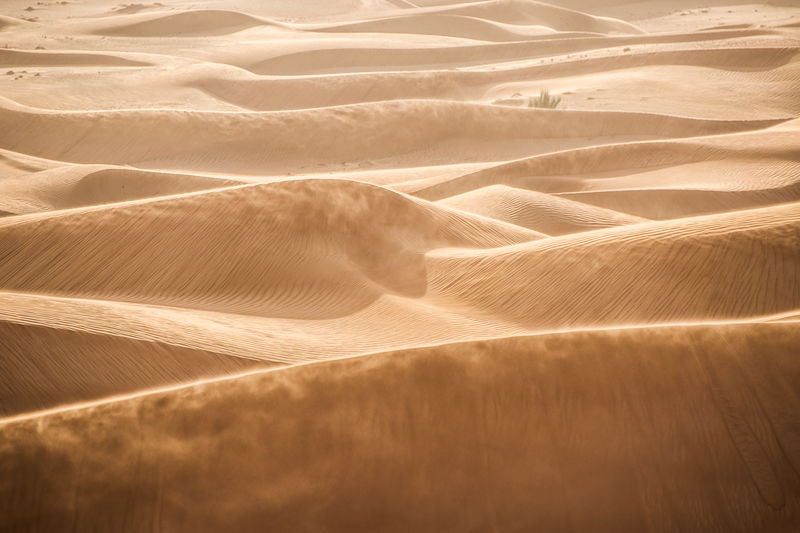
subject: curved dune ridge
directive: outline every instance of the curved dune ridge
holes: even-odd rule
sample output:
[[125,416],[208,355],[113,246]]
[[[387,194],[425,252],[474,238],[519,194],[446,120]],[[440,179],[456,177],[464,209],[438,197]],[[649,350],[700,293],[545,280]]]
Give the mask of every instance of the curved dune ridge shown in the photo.
[[[297,109],[407,98],[430,98],[463,100],[482,98],[490,88],[498,85],[583,75],[601,72],[630,70],[639,75],[639,70],[663,65],[673,67],[682,66],[704,68],[727,79],[728,72],[739,72],[743,79],[736,85],[738,91],[752,92],[754,100],[767,89],[775,92],[773,103],[783,106],[787,117],[797,106],[794,97],[798,54],[795,48],[765,48],[693,49],[674,51],[640,51],[579,59],[559,57],[557,61],[532,65],[525,63],[494,70],[438,70],[395,72],[361,72],[347,75],[335,74],[304,76],[258,76],[248,72],[204,66],[186,79],[185,83],[238,106],[255,110]],[[721,97],[712,93],[697,93],[692,82],[677,80],[685,89],[687,96],[702,98],[706,106]],[[735,110],[728,107],[720,118],[728,118]],[[785,79],[781,80],[778,75],[786,70]],[[640,89],[645,90],[648,86],[644,83]]]
[[[385,294],[366,307],[351,314],[335,317],[314,318],[313,298],[300,287],[293,292],[287,291],[287,298],[299,295],[307,300],[305,316],[297,318],[255,316],[183,307],[160,306],[149,304],[0,291],[0,300],[5,306],[0,312],[3,319],[21,325],[49,327],[98,335],[109,335],[257,360],[276,365],[287,365],[367,354],[385,350],[439,344],[465,338],[480,339],[522,333],[527,330],[475,313],[465,314],[456,309],[437,307],[424,299]],[[86,391],[92,400],[103,396]],[[44,399],[42,407],[54,407]],[[47,353],[38,353],[35,357],[47,357]],[[157,384],[164,378],[157,376]]]
[[[619,209],[630,214],[645,213],[656,219],[662,219],[726,211],[800,201],[800,180],[786,185],[755,190],[749,190],[674,188],[644,189],[600,190],[587,193],[563,193],[562,198],[584,202],[611,209]],[[792,171],[796,172],[796,165],[787,165]]]
[[[368,248],[379,256],[371,262],[365,251],[346,241],[319,243],[308,226],[306,244],[292,238],[295,219],[265,233],[266,224],[252,219],[252,230],[268,242],[285,241],[277,258],[256,252],[265,245],[255,242],[236,251],[220,230],[218,245],[190,262],[199,264],[190,274],[177,268],[193,250],[183,244],[197,238],[173,216],[174,228],[147,216],[117,226],[130,228],[112,235],[114,245],[102,244],[106,228],[95,219],[81,224],[69,213],[6,219],[7,241],[41,242],[22,251],[10,250],[20,263],[8,262],[2,288],[77,297],[76,302],[6,298],[13,322],[34,325],[57,321],[60,328],[125,336],[277,362],[295,362],[374,351],[376,346],[404,346],[457,340],[460,336],[481,337],[513,332],[705,319],[727,320],[787,312],[800,307],[797,279],[797,204],[778,210],[774,208],[691,219],[620,227],[472,253],[447,248],[429,251],[426,257],[373,241]],[[26,279],[18,273],[49,267],[48,254],[80,265],[82,274],[67,280],[56,271],[43,270],[40,277]],[[86,298],[180,306],[183,312],[91,303]],[[252,272],[235,287],[228,281],[226,291],[209,284],[237,273]],[[70,233],[60,236],[52,230],[54,220],[71,218]],[[344,255],[361,270],[334,266],[335,257]],[[115,278],[99,275],[114,261],[131,266],[116,268]],[[334,232],[349,225],[336,223],[325,232],[327,242],[336,238]],[[135,233],[161,236],[128,252],[142,238]],[[107,249],[113,256],[85,256],[86,249]],[[326,271],[315,267],[320,255],[328,257]],[[40,240],[23,238],[31,230],[48,237]],[[217,313],[192,319],[191,309]],[[657,300],[645,298],[654,291],[670,296]],[[174,200],[154,202],[166,211]],[[498,244],[495,236],[489,243],[473,241],[472,246]],[[127,284],[136,286],[137,292],[120,292]],[[419,222],[419,212],[411,209],[410,218]],[[459,241],[451,239],[436,245],[452,246]],[[86,218],[108,210],[85,211]],[[340,340],[352,336],[347,349]],[[42,264],[25,258],[41,256]],[[230,318],[218,312],[241,314]],[[263,200],[253,205],[269,208]],[[344,249],[331,251],[331,243]],[[251,191],[252,186],[231,191]],[[185,197],[204,198],[208,193]]]
[[370,33],[398,33],[440,35],[478,40],[498,42],[543,38],[544,36],[557,38],[562,37],[556,30],[544,25],[511,25],[485,19],[460,15],[438,14],[418,15],[400,16],[320,27],[316,26],[305,28],[317,32]]
[[87,66],[128,67],[139,67],[150,66],[150,63],[135,60],[104,53],[67,52],[63,51],[33,51],[6,49],[0,49],[0,67],[38,67],[47,66],[54,67]]
[[564,30],[630,33],[638,33],[643,32],[634,25],[621,20],[594,16],[587,13],[561,7],[557,5],[529,0],[486,0],[477,2],[459,3],[419,10],[423,13],[431,13],[469,16],[488,19],[498,22],[513,24],[523,23],[553,25],[555,29]]
[[[460,335],[497,335],[503,332],[708,318],[722,320],[786,312],[800,307],[797,280],[797,204],[775,214],[773,209],[698,218],[682,224],[667,222],[617,228],[586,233],[473,255],[446,249],[430,254],[428,260],[388,244],[370,243],[369,248],[389,260],[389,264],[364,262],[358,272],[333,266],[333,257],[345,253],[351,262],[365,252],[344,241],[344,250],[332,251],[312,238],[305,246],[292,237],[297,219],[265,232],[266,225],[252,219],[253,233],[266,242],[286,241],[281,255],[258,255],[259,242],[243,247],[218,228],[218,245],[190,262],[200,265],[190,273],[177,269],[193,251],[182,243],[195,241],[197,233],[175,216],[166,226],[163,215],[142,214],[143,204],[131,206],[140,218],[115,219],[119,230],[108,235],[113,244],[103,243],[111,222],[101,223],[93,215],[108,216],[107,209],[67,212],[6,219],[6,242],[41,243],[9,254],[20,262],[5,261],[4,289],[167,305],[218,312],[251,313],[272,320],[251,325],[270,328],[267,336],[249,336],[245,317],[231,319],[241,323],[232,330],[227,318],[210,316],[199,323],[184,312],[179,316],[126,307],[74,307],[68,316],[52,300],[46,309],[17,298],[7,301],[13,322],[34,325],[56,320],[61,328],[103,335],[108,333],[276,362],[361,353],[369,346],[425,343],[426,339],[455,340]],[[80,265],[81,275],[68,280],[48,268],[50,256]],[[222,292],[210,283],[250,270],[252,278]],[[352,343],[350,353],[333,339],[370,328],[372,338]],[[443,331],[423,333],[415,328],[436,324],[435,315],[424,319],[421,305],[433,305]],[[387,291],[415,302],[410,306],[381,303],[377,296]],[[115,279],[100,275],[114,261],[131,266],[117,269]],[[52,227],[61,218],[71,219],[68,233],[59,235]],[[335,227],[350,228],[352,223],[325,225],[326,241],[331,241]],[[376,313],[389,313],[390,329],[380,329]],[[671,298],[650,302],[644,296],[657,290]],[[174,200],[160,200],[163,212],[174,211]],[[503,243],[495,236],[489,241],[471,243],[482,247]],[[85,254],[86,249],[109,250],[110,256]],[[465,317],[459,323],[473,325],[466,330],[445,315]],[[266,201],[253,201],[254,208],[272,211]],[[318,328],[308,320],[328,317],[328,323]],[[188,336],[169,334],[169,328],[187,329]],[[327,255],[325,272],[312,267]],[[412,209],[408,217],[418,223],[421,213]],[[277,185],[296,184],[306,190],[308,179]],[[232,204],[243,205],[242,194],[231,197]],[[121,292],[126,283],[137,287],[137,292]],[[507,279],[525,279],[525,284],[508,285]],[[437,246],[459,245],[451,237]],[[396,269],[400,260],[406,261],[400,278]],[[148,242],[136,234],[160,237]],[[95,399],[104,389],[85,393]],[[334,190],[338,182],[319,182]],[[306,319],[301,322],[285,322],[291,317]],[[206,327],[213,338],[202,339]],[[185,197],[205,199],[208,193]],[[34,231],[43,238],[24,237]],[[358,189],[375,187],[352,183]],[[230,191],[252,191],[254,186]],[[314,234],[307,225],[301,232]],[[299,205],[308,210],[300,195]]]
[[0,168],[2,168],[4,179],[14,178],[36,172],[57,167],[62,165],[61,163],[14,152],[0,149]]
[[[3,243],[0,287],[5,289],[96,298],[106,298],[272,316],[322,317],[351,313],[385,291],[418,296],[425,293],[424,251],[440,247],[496,247],[540,238],[542,234],[503,223],[451,211],[371,185],[338,180],[298,180],[220,190],[212,193],[187,195],[164,200],[22,218],[8,218],[0,224],[0,239]],[[73,264],[81,274],[59,275],[58,264]],[[198,249],[194,244],[199,238],[215,245]],[[239,222],[242,215],[249,220],[244,233]],[[206,221],[203,213],[215,215]]]
[[[513,42],[509,43],[474,44],[455,47],[412,48],[376,47],[319,48],[270,57],[263,60],[245,61],[238,65],[256,74],[283,76],[293,76],[305,74],[330,74],[342,71],[351,73],[360,72],[439,70],[445,65],[464,68],[473,67],[480,68],[487,64],[520,61],[542,60],[554,56],[567,56],[606,47],[658,43],[680,43],[684,38],[679,35],[658,36],[599,38],[594,37]],[[706,50],[678,50],[652,53],[661,55],[661,60],[679,64],[696,63],[711,64],[717,68],[735,70],[743,68],[735,59],[745,53],[731,53],[726,49],[712,49]],[[782,48],[774,47],[775,61],[787,61],[797,56],[798,47]],[[616,64],[634,63],[647,64],[647,58],[635,58],[629,61],[615,60]],[[717,36],[704,33],[692,40],[699,40],[703,37],[712,42]],[[732,32],[731,37],[748,36],[753,32]],[[597,68],[610,63],[606,61],[593,65]]]
[[[644,322],[742,318],[789,311],[800,305],[800,202],[759,209],[747,210],[696,218],[634,225],[569,235],[496,250],[428,253],[429,298],[491,311],[510,320],[539,327],[636,323]],[[513,286],[506,283],[509,278],[518,280]],[[659,298],[645,298],[646,294],[658,294]]]
[[552,235],[558,235],[642,222],[646,219],[588,205],[551,195],[499,185],[495,185],[439,201],[443,205],[493,218]]
[[100,335],[68,330],[0,322],[0,335],[4,340],[4,352],[0,367],[4,375],[14,376],[14,380],[0,383],[0,417],[53,406],[128,392],[224,374],[240,372],[266,364],[254,360],[173,346],[155,342],[147,342],[104,334]]
[[142,16],[136,15],[132,23],[127,16],[125,21],[121,22],[116,17],[114,24],[95,30],[96,34],[114,36],[143,37],[203,36],[225,35],[257,26],[277,24],[262,18],[234,11],[214,10],[195,10],[193,11],[164,15],[160,13]]
[[[643,33],[638,28],[621,20],[598,17],[548,4],[528,1],[514,2],[491,0],[461,7],[417,9],[418,15],[402,15],[334,25],[296,25],[296,29],[319,32],[428,33],[434,35],[449,35],[490,40],[517,40],[526,34],[525,29],[515,31],[511,26],[541,28],[549,33],[564,31],[599,33]],[[292,26],[280,24],[258,17],[235,11],[205,9],[172,14],[154,13],[129,16],[122,23],[116,17],[114,23],[94,31],[102,35],[141,37],[206,36],[223,35],[262,25],[275,25],[286,28]],[[460,28],[453,28],[453,23]]]
[[[573,528],[612,531],[621,525],[644,531],[654,522],[673,529],[700,522],[711,530],[749,531],[753,524],[766,530],[785,530],[798,520],[800,449],[794,414],[800,406],[797,326],[773,323],[593,331],[457,344],[371,356],[223,380],[9,422],[2,425],[0,492],[17,496],[0,500],[0,525],[15,530],[36,516],[43,526],[72,523],[79,529],[148,529],[155,523],[166,529],[258,529],[264,522],[284,531],[368,529],[413,530],[539,528],[556,531]],[[335,478],[337,490],[331,491],[329,478]]]
[[[622,136],[637,138],[660,137],[685,137],[757,129],[776,124],[781,120],[711,120],[642,113],[564,111],[506,107],[468,103],[414,100],[375,103],[288,112],[230,113],[164,110],[131,110],[84,112],[67,112],[36,109],[5,101],[0,109],[0,119],[16,127],[0,132],[0,147],[36,156],[78,163],[100,162],[110,164],[136,163],[140,165],[214,170],[248,167],[282,169],[323,164],[327,161],[367,161],[415,154],[417,159],[436,159],[438,154],[464,150],[456,143],[481,138],[487,145],[487,150],[498,152],[497,142],[507,143],[499,151],[536,150],[518,141],[552,138],[572,138],[576,144],[592,144],[591,138]],[[61,134],[66,129],[82,139],[80,143],[63,144]],[[180,145],[170,141],[181,137]]]
[[800,99],[800,6],[778,1],[754,4],[602,0],[286,0],[24,3],[8,0],[0,5],[0,531],[489,531],[789,532],[800,529]]
[[25,24],[25,21],[14,17],[0,15],[0,30],[5,29],[3,28]]
[[[658,188],[663,179],[651,184],[633,176],[657,169],[675,169],[670,178],[680,174],[681,166],[711,161],[729,165],[725,172],[735,180],[722,178],[719,189],[742,192],[786,186],[796,181],[792,173],[798,161],[796,146],[798,120],[793,120],[776,127],[735,135],[707,136],[685,140],[677,140],[613,143],[543,154],[502,163],[456,176],[435,177],[398,184],[398,189],[432,201],[439,200],[491,185],[500,184],[549,192],[579,192],[591,188],[588,177],[600,175],[600,183],[605,177],[630,176],[629,180],[620,179],[624,189],[638,188],[651,189]],[[753,173],[746,161],[760,160],[759,166],[782,169],[788,168],[788,176],[777,184],[772,180],[755,181],[751,179]],[[681,205],[671,207],[680,211]],[[702,179],[709,179],[707,171]]]
[[0,181],[0,207],[10,213],[21,214],[127,201],[238,185],[239,181],[213,177],[145,171],[136,169],[95,165],[73,165],[42,170],[19,178],[10,178]]

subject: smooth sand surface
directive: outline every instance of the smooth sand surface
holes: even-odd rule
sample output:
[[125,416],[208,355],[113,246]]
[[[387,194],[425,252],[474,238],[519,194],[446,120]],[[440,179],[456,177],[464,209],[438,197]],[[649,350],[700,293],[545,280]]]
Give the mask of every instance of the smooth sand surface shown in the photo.
[[[739,532],[800,530],[800,5],[789,2],[528,0],[270,0],[32,2],[5,0],[0,7],[0,531],[559,531]],[[542,89],[562,99],[555,110],[532,105]]]

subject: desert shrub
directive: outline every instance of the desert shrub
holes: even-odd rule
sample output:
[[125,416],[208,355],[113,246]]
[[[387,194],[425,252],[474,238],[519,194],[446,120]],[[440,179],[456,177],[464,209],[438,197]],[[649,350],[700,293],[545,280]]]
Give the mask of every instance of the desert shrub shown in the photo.
[[557,97],[551,96],[547,90],[542,90],[538,97],[529,97],[528,103],[528,107],[543,108],[555,109],[559,106],[561,102],[561,98]]

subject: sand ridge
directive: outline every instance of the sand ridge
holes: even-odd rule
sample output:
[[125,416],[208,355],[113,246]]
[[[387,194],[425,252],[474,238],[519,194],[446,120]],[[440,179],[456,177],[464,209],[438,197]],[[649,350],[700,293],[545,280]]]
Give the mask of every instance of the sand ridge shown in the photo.
[[619,225],[645,222],[646,219],[592,206],[551,195],[500,185],[495,185],[445,199],[441,203],[461,210],[481,214],[490,218],[501,220],[551,235],[557,235]]

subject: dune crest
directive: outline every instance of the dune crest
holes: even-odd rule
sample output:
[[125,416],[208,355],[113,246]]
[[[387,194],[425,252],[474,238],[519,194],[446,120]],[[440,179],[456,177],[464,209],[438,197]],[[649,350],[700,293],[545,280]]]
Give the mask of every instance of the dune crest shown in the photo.
[[[655,114],[535,109],[457,102],[414,100],[373,103],[284,112],[217,112],[177,111],[164,109],[69,112],[30,108],[14,102],[0,100],[0,118],[17,128],[0,133],[0,147],[31,155],[76,163],[135,164],[144,167],[207,170],[257,168],[287,171],[322,165],[330,161],[386,167],[413,155],[417,161],[440,163],[442,157],[453,158],[479,137],[487,143],[484,153],[473,153],[472,158],[510,157],[534,151],[537,145],[544,151],[556,151],[558,145],[574,147],[610,143],[617,139],[638,140],[663,137],[688,137],[762,129],[783,122],[779,120],[713,120]],[[67,129],[82,137],[82,143],[64,145],[58,132]],[[186,139],[179,146],[169,141],[175,137]],[[549,139],[563,139],[556,145]]]
[[620,225],[645,222],[646,219],[583,204],[551,195],[499,185],[495,185],[442,200],[442,204],[469,212],[472,212],[552,235],[558,235]]
[[120,23],[118,18],[113,25],[95,31],[99,34],[113,36],[150,37],[195,36],[209,36],[230,34],[252,27],[264,25],[275,25],[275,23],[264,19],[233,11],[211,10],[195,10],[193,11],[167,15],[159,14],[135,18],[144,20],[133,22],[127,21]]
[[100,66],[141,67],[151,65],[148,63],[108,54],[60,51],[56,52],[0,49],[0,67],[32,67],[57,66],[61,67],[74,66]]

